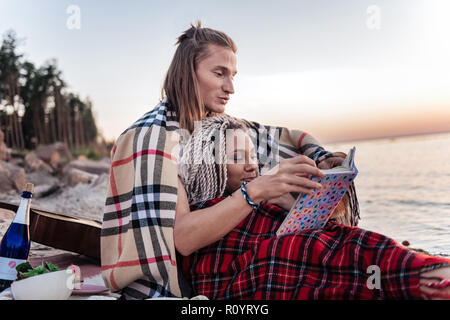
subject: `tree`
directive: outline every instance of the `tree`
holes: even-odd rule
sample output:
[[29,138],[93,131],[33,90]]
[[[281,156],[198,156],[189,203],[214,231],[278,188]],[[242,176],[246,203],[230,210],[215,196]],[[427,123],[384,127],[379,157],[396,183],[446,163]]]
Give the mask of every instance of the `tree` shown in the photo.
[[65,142],[69,148],[80,148],[88,145],[96,140],[98,132],[93,114],[92,102],[87,98],[85,102],[76,94],[67,92],[67,87],[55,59],[48,60],[43,66],[37,67],[31,62],[22,60],[22,55],[16,53],[18,41],[14,32],[10,30],[4,37],[0,52],[0,128],[4,131],[6,143],[9,147],[20,149],[26,148],[32,149],[41,144],[46,144],[61,141]]
[[7,126],[5,132],[6,138],[12,147],[23,149],[24,145],[24,141],[21,123],[20,122],[19,112],[23,112],[23,105],[20,96],[20,84],[19,82],[22,54],[17,54],[16,50],[18,43],[15,32],[13,30],[9,30],[5,35],[0,50],[0,101],[2,101],[2,116],[7,118]]

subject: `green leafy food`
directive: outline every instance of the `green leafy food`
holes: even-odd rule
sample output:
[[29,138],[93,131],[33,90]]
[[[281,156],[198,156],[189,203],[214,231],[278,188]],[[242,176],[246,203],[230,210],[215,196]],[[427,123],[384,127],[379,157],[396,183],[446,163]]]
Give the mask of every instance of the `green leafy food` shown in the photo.
[[17,275],[17,279],[19,280],[46,273],[57,271],[59,271],[59,267],[49,262],[43,262],[43,264],[34,268],[27,262],[17,265],[16,268],[18,274]]
[[31,270],[23,273],[26,277],[30,277],[35,276],[41,274],[47,273],[48,271],[42,266],[37,266]]
[[50,272],[59,271],[59,267],[49,262],[45,262],[45,266],[48,271]]
[[33,269],[29,262],[25,262],[23,263],[22,263],[16,266],[17,273],[18,272],[26,272],[32,269]]

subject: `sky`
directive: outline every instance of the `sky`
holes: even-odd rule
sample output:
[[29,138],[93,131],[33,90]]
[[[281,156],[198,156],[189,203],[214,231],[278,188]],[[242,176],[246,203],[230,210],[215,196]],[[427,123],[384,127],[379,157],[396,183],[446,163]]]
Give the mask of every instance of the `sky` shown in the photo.
[[25,53],[25,58],[39,65],[52,58],[56,59],[70,90],[92,100],[98,127],[107,139],[114,139],[136,120],[155,106],[160,99],[162,83],[174,53],[176,38],[193,23],[201,19],[203,26],[226,32],[237,44],[237,75],[235,79],[235,92],[227,106],[228,114],[262,123],[304,130],[324,142],[343,141],[410,134],[450,131],[450,18],[450,0],[382,0],[246,1],[155,1],[19,0],[0,0],[0,33],[12,28],[23,41],[19,51]]

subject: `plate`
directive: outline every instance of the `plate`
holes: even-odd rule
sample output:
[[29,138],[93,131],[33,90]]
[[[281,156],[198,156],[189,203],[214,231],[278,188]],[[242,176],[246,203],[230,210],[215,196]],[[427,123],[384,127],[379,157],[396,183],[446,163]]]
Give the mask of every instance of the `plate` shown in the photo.
[[83,284],[82,283],[80,289],[73,289],[72,294],[77,295],[90,295],[99,293],[104,292],[109,290],[107,287],[99,285]]

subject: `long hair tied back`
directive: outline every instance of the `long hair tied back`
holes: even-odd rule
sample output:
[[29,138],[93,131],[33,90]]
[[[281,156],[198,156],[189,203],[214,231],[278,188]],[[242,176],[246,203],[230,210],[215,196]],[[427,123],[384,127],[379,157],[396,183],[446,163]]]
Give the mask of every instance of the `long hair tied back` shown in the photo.
[[229,116],[222,116],[206,117],[200,121],[201,125],[197,125],[191,135],[183,146],[178,169],[178,173],[187,193],[189,204],[201,202],[219,197],[223,195],[225,191],[227,179],[226,132],[229,129],[240,129],[245,131],[246,127],[240,122]]

